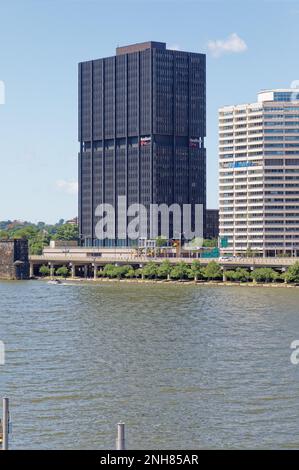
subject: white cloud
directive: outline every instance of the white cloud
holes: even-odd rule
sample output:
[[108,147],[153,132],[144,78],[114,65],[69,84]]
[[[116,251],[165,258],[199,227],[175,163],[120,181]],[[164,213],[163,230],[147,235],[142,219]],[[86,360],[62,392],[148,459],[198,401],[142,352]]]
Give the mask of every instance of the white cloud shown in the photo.
[[56,182],[56,188],[68,194],[72,194],[73,195],[78,193],[78,182],[74,181],[59,180],[57,181]]
[[240,53],[244,52],[248,49],[247,45],[243,39],[239,37],[237,33],[231,33],[226,39],[212,40],[208,41],[208,48],[211,53],[214,57],[219,57],[224,54],[231,53]]

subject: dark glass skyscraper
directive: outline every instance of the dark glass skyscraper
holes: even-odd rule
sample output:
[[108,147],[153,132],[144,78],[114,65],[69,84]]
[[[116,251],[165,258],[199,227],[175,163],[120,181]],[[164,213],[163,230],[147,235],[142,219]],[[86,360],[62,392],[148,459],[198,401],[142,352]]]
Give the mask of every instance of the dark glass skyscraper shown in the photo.
[[[117,210],[118,196],[125,196],[127,206],[137,202],[147,207],[151,204],[201,204],[206,207],[206,153],[204,145],[204,138],[206,134],[206,70],[204,54],[167,50],[165,43],[149,42],[117,48],[116,56],[79,63],[79,223],[82,240],[87,245],[103,245],[95,236],[95,228],[97,221],[95,210],[100,203],[110,203]],[[115,241],[119,245],[127,245],[129,240],[119,239]],[[114,245],[114,240],[106,240],[105,245]],[[116,214],[116,229],[118,223]]]

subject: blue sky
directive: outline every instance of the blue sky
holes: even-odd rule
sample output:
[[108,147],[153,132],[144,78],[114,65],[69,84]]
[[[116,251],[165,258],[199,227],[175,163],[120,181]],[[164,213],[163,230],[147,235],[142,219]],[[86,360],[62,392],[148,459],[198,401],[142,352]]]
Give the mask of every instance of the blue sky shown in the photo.
[[170,47],[207,53],[207,115],[208,207],[217,207],[217,188],[218,182],[217,159],[217,109],[222,105],[254,101],[260,88],[288,87],[293,80],[299,79],[299,1],[252,1],[132,0],[0,0],[0,79],[5,85],[5,104],[0,105],[0,219],[15,219],[54,222],[61,218],[71,218],[77,214],[76,182],[77,178],[77,65],[79,61],[113,55],[116,46],[149,40],[164,41]]

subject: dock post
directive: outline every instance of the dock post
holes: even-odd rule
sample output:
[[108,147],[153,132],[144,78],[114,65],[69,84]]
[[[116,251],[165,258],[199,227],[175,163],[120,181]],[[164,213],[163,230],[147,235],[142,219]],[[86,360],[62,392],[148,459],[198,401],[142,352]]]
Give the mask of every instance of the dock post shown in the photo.
[[3,418],[2,423],[3,431],[3,435],[2,450],[8,450],[9,446],[8,438],[9,428],[9,399],[7,398],[3,398]]
[[121,422],[117,424],[117,433],[116,446],[116,450],[125,450],[125,424]]

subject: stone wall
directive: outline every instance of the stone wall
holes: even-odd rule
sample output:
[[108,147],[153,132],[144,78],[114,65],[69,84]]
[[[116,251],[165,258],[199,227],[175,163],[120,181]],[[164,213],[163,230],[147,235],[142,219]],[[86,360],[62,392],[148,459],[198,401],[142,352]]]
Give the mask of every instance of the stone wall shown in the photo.
[[18,280],[25,279],[29,279],[29,265],[28,244],[27,240],[19,239],[21,240],[0,240],[0,279],[12,280],[16,279]]

